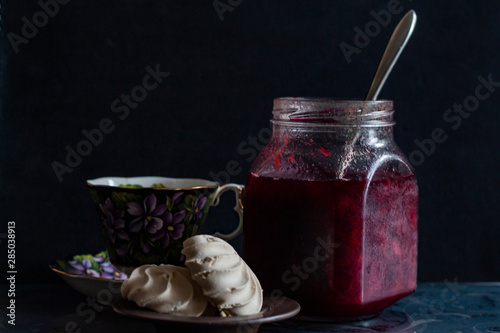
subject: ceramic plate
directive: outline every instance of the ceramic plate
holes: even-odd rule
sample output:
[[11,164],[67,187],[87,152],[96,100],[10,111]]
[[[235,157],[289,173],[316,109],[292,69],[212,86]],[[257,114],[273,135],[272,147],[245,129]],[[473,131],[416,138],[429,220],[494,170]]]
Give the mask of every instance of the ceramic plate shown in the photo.
[[126,279],[127,275],[117,270],[109,261],[107,252],[103,251],[95,255],[86,254],[73,256],[66,259],[59,259],[51,263],[49,267],[56,273],[69,285],[75,290],[82,294],[96,299],[101,303],[107,305],[122,298],[120,292],[122,281]]
[[113,309],[119,314],[144,320],[152,321],[160,328],[168,329],[173,332],[242,332],[249,333],[258,331],[258,327],[262,324],[275,322],[287,319],[292,317],[299,313],[300,309],[300,305],[296,302],[290,299],[284,297],[274,304],[270,298],[266,297],[264,299],[263,310],[257,314],[249,316],[221,317],[216,316],[192,317],[180,316],[158,313],[151,310],[139,307],[133,302],[123,299],[118,302],[113,304]]

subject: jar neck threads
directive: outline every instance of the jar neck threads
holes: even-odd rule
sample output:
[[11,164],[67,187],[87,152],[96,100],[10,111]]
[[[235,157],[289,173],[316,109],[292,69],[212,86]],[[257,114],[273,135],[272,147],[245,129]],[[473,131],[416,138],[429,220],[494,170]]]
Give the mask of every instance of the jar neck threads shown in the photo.
[[348,100],[334,100],[326,98],[316,98],[286,97],[274,99],[273,118],[272,123],[286,126],[307,127],[356,127],[360,126],[367,127],[382,127],[394,125],[393,116],[394,112],[393,107],[393,102],[388,100],[374,101]]

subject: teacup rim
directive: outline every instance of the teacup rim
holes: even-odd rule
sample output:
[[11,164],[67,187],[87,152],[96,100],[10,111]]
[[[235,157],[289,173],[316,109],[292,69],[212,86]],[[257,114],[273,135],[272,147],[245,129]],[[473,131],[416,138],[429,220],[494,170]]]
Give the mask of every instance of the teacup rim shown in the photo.
[[[147,189],[158,190],[185,190],[208,189],[214,189],[220,186],[219,182],[198,178],[180,178],[157,176],[136,176],[132,177],[112,176],[105,176],[86,180],[87,186],[91,187],[108,188],[115,188],[125,190],[143,190]],[[179,186],[151,187],[151,185],[158,182],[188,182],[199,183],[199,185],[185,186]],[[137,188],[131,187],[120,187],[118,183],[133,184],[133,182],[139,183],[142,181],[152,184],[147,186],[140,184],[142,187]],[[109,182],[106,184],[99,184],[99,182]],[[108,184],[115,181],[116,185]]]

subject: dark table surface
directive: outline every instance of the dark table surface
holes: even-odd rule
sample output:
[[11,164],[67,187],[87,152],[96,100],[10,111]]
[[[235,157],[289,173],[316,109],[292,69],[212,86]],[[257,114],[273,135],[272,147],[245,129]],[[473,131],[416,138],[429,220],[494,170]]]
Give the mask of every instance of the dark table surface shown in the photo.
[[[445,281],[441,283],[421,283],[414,294],[398,302],[387,309],[379,317],[367,321],[339,324],[314,324],[292,320],[260,326],[259,332],[455,332],[500,332],[500,283],[457,283],[453,281]],[[8,323],[9,318],[4,314],[0,319],[0,332],[107,332],[172,332],[168,328],[158,329],[150,322],[146,322],[116,314],[111,308],[92,304],[90,300],[74,291],[62,282],[58,284],[36,284],[16,286],[16,314],[15,327]],[[2,295],[0,299],[0,305],[4,313],[7,305],[7,293],[6,286],[2,284]],[[75,323],[74,328],[67,330],[70,322]]]

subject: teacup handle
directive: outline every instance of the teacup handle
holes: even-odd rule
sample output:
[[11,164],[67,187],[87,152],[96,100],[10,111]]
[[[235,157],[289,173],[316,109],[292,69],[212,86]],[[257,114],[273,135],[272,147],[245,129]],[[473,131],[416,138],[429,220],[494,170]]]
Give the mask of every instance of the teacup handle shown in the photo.
[[218,206],[220,197],[225,191],[231,190],[235,192],[236,203],[233,209],[238,213],[239,218],[239,222],[237,228],[232,232],[228,234],[222,234],[217,232],[213,235],[220,238],[226,240],[231,240],[237,237],[241,232],[243,228],[243,212],[242,195],[244,187],[243,185],[234,184],[230,183],[225,185],[220,186],[216,191],[213,199],[212,206]]

